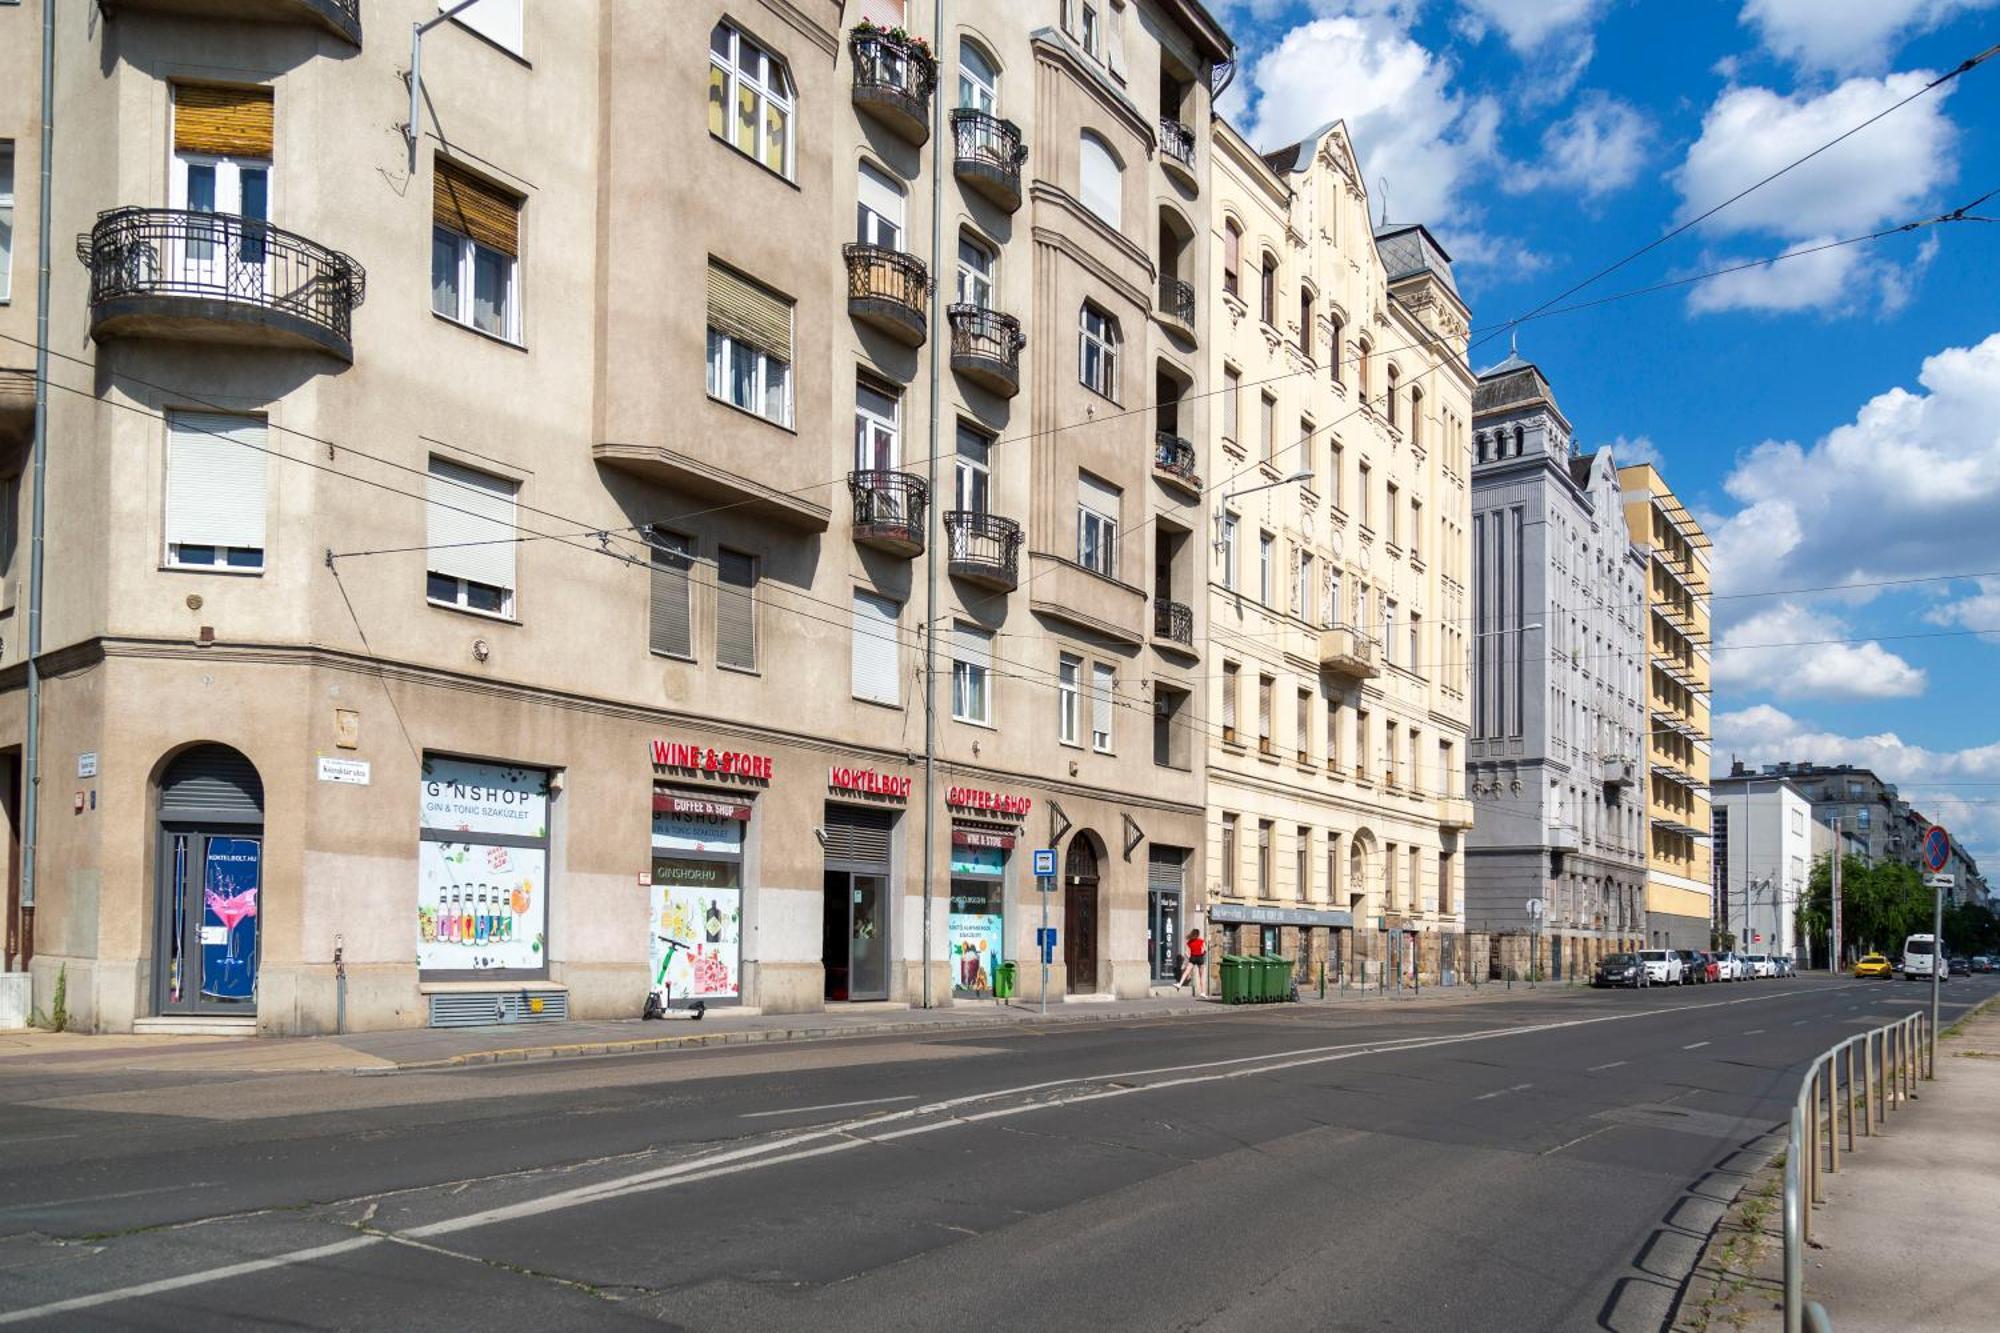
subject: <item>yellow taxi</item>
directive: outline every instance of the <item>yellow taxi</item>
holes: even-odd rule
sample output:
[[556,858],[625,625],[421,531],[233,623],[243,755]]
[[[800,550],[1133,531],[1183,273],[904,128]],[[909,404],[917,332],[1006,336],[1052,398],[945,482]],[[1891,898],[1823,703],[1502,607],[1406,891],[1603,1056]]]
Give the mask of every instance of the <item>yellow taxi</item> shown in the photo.
[[1894,969],[1889,959],[1878,953],[1870,953],[1859,959],[1855,965],[1853,975],[1856,979],[1871,978],[1893,979]]

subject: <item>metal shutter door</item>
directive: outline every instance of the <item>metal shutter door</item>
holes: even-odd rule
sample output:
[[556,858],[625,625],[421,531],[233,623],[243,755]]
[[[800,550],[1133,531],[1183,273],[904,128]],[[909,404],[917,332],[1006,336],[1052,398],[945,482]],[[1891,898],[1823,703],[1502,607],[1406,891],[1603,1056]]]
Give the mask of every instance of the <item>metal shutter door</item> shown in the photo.
[[652,560],[650,590],[649,645],[652,652],[679,657],[691,657],[693,653],[690,607],[692,558],[688,539],[677,534],[656,531],[651,534]]
[[1148,888],[1157,891],[1180,892],[1184,886],[1184,869],[1186,853],[1183,849],[1154,846],[1149,849],[1148,872]]
[[857,698],[891,704],[900,703],[900,683],[898,628],[899,602],[856,589],[853,599],[852,691]]
[[825,858],[827,868],[886,874],[890,871],[890,836],[895,816],[890,811],[841,806],[827,806],[825,831],[826,835]]
[[167,542],[263,549],[266,543],[267,430],[262,418],[204,412],[170,412],[168,416],[168,451],[166,525]]
[[433,457],[428,468],[428,569],[435,573],[511,590],[515,587],[516,560],[515,483]]
[[256,768],[244,755],[223,745],[203,745],[184,752],[170,766],[161,782],[160,817],[167,820],[261,823],[263,815],[263,787]]
[[717,660],[720,664],[755,669],[757,648],[755,597],[754,591],[757,575],[755,557],[723,548],[718,554],[715,626]]

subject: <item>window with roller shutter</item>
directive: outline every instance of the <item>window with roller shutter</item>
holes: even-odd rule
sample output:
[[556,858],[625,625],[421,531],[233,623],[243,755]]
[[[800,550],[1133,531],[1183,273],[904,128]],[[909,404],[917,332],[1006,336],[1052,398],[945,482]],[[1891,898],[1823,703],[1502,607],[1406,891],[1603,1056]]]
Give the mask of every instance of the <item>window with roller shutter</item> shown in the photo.
[[707,395],[787,427],[792,423],[791,367],[793,360],[793,302],[712,259],[707,270]]
[[268,454],[266,421],[262,417],[202,412],[171,411],[166,414],[168,436],[165,521],[166,561],[170,566],[248,573],[262,572],[265,562]]
[[858,589],[853,592],[851,677],[853,697],[872,702],[893,705],[900,704],[900,681],[898,631],[900,602]]
[[716,660],[719,665],[745,670],[756,670],[758,647],[756,604],[757,562],[754,556],[722,547],[717,554],[715,627],[716,635]]
[[692,596],[693,544],[688,537],[656,527],[648,534],[651,551],[649,641],[650,652],[676,658],[693,659]]
[[435,457],[430,460],[427,487],[427,599],[434,604],[510,618],[515,614],[516,563],[519,529],[516,523],[517,483]]
[[441,158],[434,159],[432,278],[434,311],[441,316],[510,342],[522,341],[518,287],[521,197]]
[[1092,748],[1099,753],[1111,753],[1113,748],[1113,721],[1115,670],[1111,665],[1093,662],[1092,677]]

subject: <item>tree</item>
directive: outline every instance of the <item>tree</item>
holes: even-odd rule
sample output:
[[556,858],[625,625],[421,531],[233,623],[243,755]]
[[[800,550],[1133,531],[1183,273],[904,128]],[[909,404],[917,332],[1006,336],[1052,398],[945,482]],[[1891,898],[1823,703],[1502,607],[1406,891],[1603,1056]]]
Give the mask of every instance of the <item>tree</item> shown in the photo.
[[1985,954],[2000,951],[2000,917],[1986,907],[1970,903],[1959,902],[1946,904],[1944,916],[1944,932],[1948,953],[1958,955]]
[[[1843,942],[1848,949],[1871,950],[1898,955],[1906,935],[1930,931],[1934,898],[1912,867],[1893,863],[1871,865],[1856,856],[1846,856],[1842,864]],[[1814,863],[1805,900],[1799,906],[1796,923],[1806,938],[1824,940],[1831,924],[1831,856],[1823,856]]]

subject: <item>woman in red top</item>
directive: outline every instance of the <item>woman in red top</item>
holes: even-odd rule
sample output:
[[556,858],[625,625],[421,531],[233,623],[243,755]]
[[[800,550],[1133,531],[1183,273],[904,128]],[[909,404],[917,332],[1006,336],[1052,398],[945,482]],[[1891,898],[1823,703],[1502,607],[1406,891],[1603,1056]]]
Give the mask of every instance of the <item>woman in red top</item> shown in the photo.
[[1178,985],[1190,985],[1196,997],[1205,997],[1205,967],[1206,945],[1200,931],[1195,929],[1190,931],[1187,937],[1184,963]]

